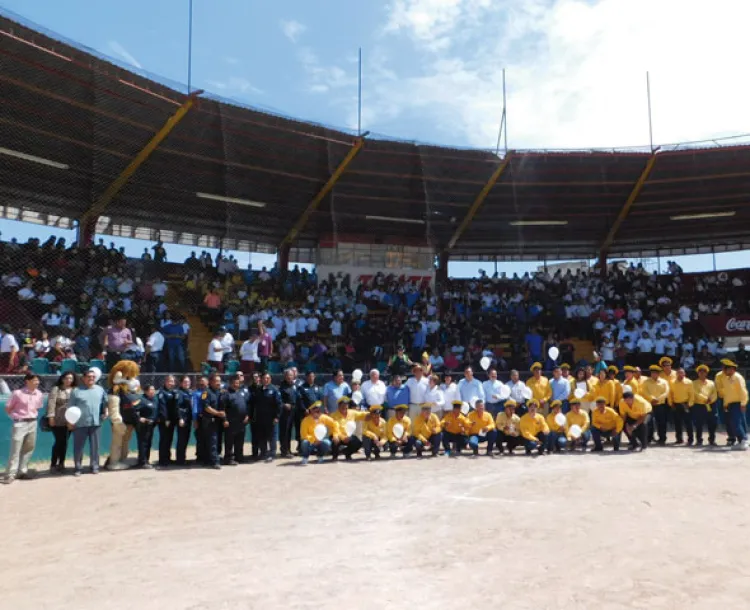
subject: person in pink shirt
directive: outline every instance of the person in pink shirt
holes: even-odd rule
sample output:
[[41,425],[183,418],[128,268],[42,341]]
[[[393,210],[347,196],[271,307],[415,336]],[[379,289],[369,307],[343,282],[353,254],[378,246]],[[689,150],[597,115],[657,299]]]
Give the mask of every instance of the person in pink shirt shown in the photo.
[[38,390],[39,382],[39,376],[29,373],[25,376],[25,387],[13,392],[5,407],[6,412],[13,422],[11,446],[6,475],[3,481],[6,485],[12,483],[16,478],[23,479],[32,478],[27,468],[35,447],[37,432],[37,416],[43,405],[43,393]]

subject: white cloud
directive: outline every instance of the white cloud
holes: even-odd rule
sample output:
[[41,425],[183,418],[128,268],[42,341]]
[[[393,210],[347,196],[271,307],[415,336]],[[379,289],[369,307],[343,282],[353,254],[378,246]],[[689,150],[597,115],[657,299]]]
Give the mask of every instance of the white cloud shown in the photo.
[[280,24],[282,31],[286,37],[294,43],[296,43],[299,36],[307,30],[307,26],[295,20],[282,20]]
[[357,79],[356,72],[356,67],[350,67],[348,72],[337,65],[324,65],[319,59],[315,52],[311,49],[307,47],[302,47],[299,52],[299,58],[306,73],[308,82],[308,91],[315,93],[326,93],[333,89],[340,89],[348,87],[355,91]]
[[680,142],[750,131],[745,109],[750,98],[750,83],[742,75],[745,60],[750,54],[750,40],[743,30],[750,17],[750,4],[727,0],[714,0],[710,5],[676,0],[396,0],[390,5],[383,31],[386,37],[405,37],[421,51],[419,64],[407,69],[404,61],[385,63],[386,68],[397,65],[397,79],[368,72],[368,105],[388,104],[393,115],[419,112],[436,126],[436,139],[489,148],[495,144],[502,107],[502,68],[507,67],[509,146],[519,148],[611,147],[648,144],[645,72],[650,71],[655,142]]
[[133,55],[124,47],[116,40],[110,40],[108,43],[110,50],[114,52],[119,57],[135,67],[142,70],[143,67]]
[[264,91],[256,87],[247,79],[243,77],[232,76],[225,80],[212,80],[206,81],[210,88],[216,90],[217,92],[229,94],[247,94],[252,93],[259,94],[263,94]]

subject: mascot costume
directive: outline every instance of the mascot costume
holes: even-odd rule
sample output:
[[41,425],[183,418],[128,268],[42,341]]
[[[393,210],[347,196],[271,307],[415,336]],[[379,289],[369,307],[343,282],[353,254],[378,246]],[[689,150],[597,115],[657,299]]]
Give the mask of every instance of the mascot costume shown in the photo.
[[136,408],[140,401],[138,376],[140,372],[140,367],[135,361],[121,360],[114,365],[109,372],[108,381],[110,392],[108,399],[108,416],[112,426],[112,437],[109,457],[105,466],[108,470],[121,470],[129,467],[125,462],[128,456],[130,440],[137,420]]

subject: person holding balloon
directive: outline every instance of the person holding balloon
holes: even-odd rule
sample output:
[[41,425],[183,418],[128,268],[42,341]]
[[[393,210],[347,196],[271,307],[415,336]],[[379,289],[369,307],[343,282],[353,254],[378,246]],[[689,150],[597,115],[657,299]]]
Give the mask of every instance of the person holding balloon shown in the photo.
[[562,413],[562,401],[558,400],[553,400],[550,404],[550,412],[546,418],[547,425],[550,431],[547,440],[547,453],[558,452],[564,450],[567,444],[567,437],[566,433],[567,421],[565,414]]
[[542,375],[542,364],[539,362],[534,362],[531,367],[532,377],[525,383],[532,393],[532,398],[538,402],[538,408],[542,410],[546,408],[552,395],[549,379]]
[[440,446],[442,439],[442,429],[439,417],[432,411],[433,406],[430,402],[422,404],[420,413],[415,419],[412,424],[412,430],[417,457],[422,457],[423,451],[431,451],[433,457],[438,455]]
[[516,401],[512,398],[504,401],[504,411],[498,414],[495,421],[497,436],[496,444],[500,454],[502,455],[504,450],[503,445],[507,448],[509,454],[512,454],[515,448],[523,443],[523,439],[520,435],[520,418],[515,412],[517,405]]
[[478,399],[475,404],[475,409],[468,414],[469,428],[467,432],[468,436],[468,444],[474,456],[477,456],[479,451],[479,445],[483,443],[487,443],[486,455],[493,456],[494,447],[497,437],[497,432],[495,428],[495,422],[492,414],[485,409],[484,401]]
[[411,452],[414,446],[414,441],[411,432],[411,419],[405,414],[412,407],[403,404],[395,406],[395,414],[387,421],[387,435],[391,457],[395,457],[399,449],[405,458]]
[[464,403],[460,400],[457,400],[452,403],[452,410],[444,415],[441,423],[443,431],[443,445],[447,456],[459,456],[467,441],[467,434],[470,427],[470,422],[462,412]]
[[308,464],[310,455],[314,454],[318,455],[318,462],[322,461],[324,456],[332,451],[332,443],[339,443],[338,433],[339,429],[337,423],[329,416],[321,413],[322,403],[316,402],[309,407],[307,416],[303,419],[302,424],[300,451],[303,466]]
[[63,473],[65,469],[64,465],[67,451],[68,441],[70,434],[65,417],[71,393],[77,384],[76,376],[71,372],[66,372],[60,376],[55,385],[50,392],[48,398],[46,415],[48,419],[50,428],[54,435],[54,444],[52,450],[50,471]]
[[72,391],[66,415],[66,419],[71,426],[73,432],[75,477],[81,476],[83,455],[85,444],[89,443],[91,473],[99,474],[99,449],[101,422],[107,418],[107,395],[103,388],[96,384],[96,372],[90,369],[83,375],[83,386],[77,387]]
[[520,418],[520,432],[525,444],[526,455],[531,455],[534,450],[538,451],[539,455],[543,455],[545,449],[547,444],[547,440],[550,430],[544,417],[538,412],[540,405],[537,399],[530,399],[527,404],[528,412]]
[[387,441],[386,424],[385,420],[381,416],[383,408],[381,405],[371,405],[369,408],[370,417],[365,422],[363,429],[363,448],[367,462],[371,460],[373,452],[375,459],[380,459],[380,452],[384,448]]
[[570,401],[571,410],[566,415],[566,432],[567,446],[571,452],[578,448],[585,452],[588,443],[591,437],[589,416],[587,412],[582,409],[581,400],[577,397],[573,397]]
[[354,408],[349,408],[353,401],[348,397],[344,396],[339,399],[337,411],[330,416],[337,424],[337,434],[333,436],[332,447],[332,459],[336,461],[342,449],[346,460],[348,461],[352,460],[352,455],[359,451],[362,445],[361,439],[356,435],[357,423],[362,422],[368,417],[368,413],[364,411],[360,411]]

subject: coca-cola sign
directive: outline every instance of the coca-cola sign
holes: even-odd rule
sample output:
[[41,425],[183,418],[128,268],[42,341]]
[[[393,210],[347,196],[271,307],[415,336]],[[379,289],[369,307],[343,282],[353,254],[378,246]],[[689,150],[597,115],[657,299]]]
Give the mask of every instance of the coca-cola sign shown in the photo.
[[713,316],[700,316],[699,321],[709,335],[714,336],[750,336],[750,316],[728,316],[717,315]]

